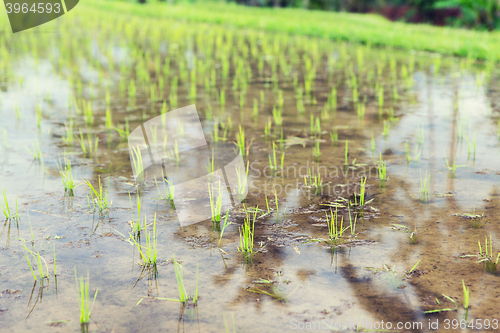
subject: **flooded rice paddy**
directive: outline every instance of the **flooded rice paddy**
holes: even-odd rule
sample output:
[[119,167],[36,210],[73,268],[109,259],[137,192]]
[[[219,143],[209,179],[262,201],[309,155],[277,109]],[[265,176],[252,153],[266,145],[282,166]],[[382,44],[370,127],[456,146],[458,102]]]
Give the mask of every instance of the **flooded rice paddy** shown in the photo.
[[[498,222],[500,162],[499,137],[500,105],[497,64],[344,42],[233,29],[228,27],[107,15],[83,7],[77,16],[55,22],[42,30],[11,35],[4,21],[0,38],[0,183],[2,210],[0,236],[0,332],[254,332],[391,330],[403,332],[421,332],[441,330],[495,330],[498,324],[500,287],[496,263],[500,243]],[[182,228],[164,182],[136,185],[127,140],[130,131],[162,113],[195,104],[207,139],[234,144],[243,154],[248,170],[248,193],[244,202],[229,210],[226,229],[209,219]],[[89,281],[87,307],[92,306],[90,318],[81,317],[80,276]],[[241,236],[245,219],[254,222],[253,245],[245,248]],[[148,264],[148,235],[154,235],[156,258]],[[464,295],[464,287],[469,289],[469,301]],[[181,171],[183,160],[175,161]],[[187,296],[186,302],[172,301]]]

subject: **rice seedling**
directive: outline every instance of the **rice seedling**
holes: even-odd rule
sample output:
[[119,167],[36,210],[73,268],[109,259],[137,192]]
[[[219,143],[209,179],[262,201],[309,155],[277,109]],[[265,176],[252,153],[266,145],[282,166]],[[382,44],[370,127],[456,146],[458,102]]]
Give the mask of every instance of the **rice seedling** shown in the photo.
[[[153,232],[152,236],[148,233],[147,228],[147,216],[145,216],[144,221],[144,228],[143,226],[144,234],[144,239],[145,245],[139,244],[134,237],[130,236],[139,252],[143,261],[141,264],[142,266],[152,268],[156,268],[157,262],[156,239],[156,213],[155,213],[153,225]],[[140,224],[140,216],[138,222]]]
[[371,133],[371,151],[374,152],[376,148],[376,145],[373,133],[373,130]]
[[348,208],[349,222],[350,224],[351,236],[354,236],[355,234],[356,225],[357,219],[357,215],[354,214],[354,219],[352,219],[352,214],[351,216],[350,208]]
[[89,273],[87,273],[87,282],[82,275],[78,281],[76,266],[74,270],[75,272],[75,280],[79,293],[80,315],[80,323],[83,325],[89,323],[92,310],[97,296],[98,290],[96,289],[92,303],[90,305],[89,290]]
[[360,206],[363,207],[364,207],[365,203],[365,197],[366,185],[367,177],[363,177],[360,182]]
[[245,153],[246,152],[245,147],[245,133],[240,124],[239,128],[239,132],[237,133],[236,134],[236,144],[240,150],[240,152],[242,156],[246,156]]
[[470,288],[467,288],[465,285],[464,279],[463,281],[462,279],[463,289],[463,306],[465,310],[468,310],[469,308],[470,292]]
[[312,175],[311,169],[309,169],[308,174],[304,176],[304,187],[314,189],[313,191],[314,195],[318,195],[322,194],[323,185],[323,181],[321,178],[321,174],[316,175]]
[[[284,292],[280,286],[282,285],[281,274],[282,273],[278,272],[279,281],[274,281],[267,279],[260,279],[253,282],[266,286],[270,287],[271,292],[256,287],[245,289],[249,292],[265,295],[272,297],[276,301],[281,301],[287,303],[289,298],[296,290],[299,287],[297,286],[294,290],[288,294]],[[289,282],[287,278],[287,285]]]
[[16,102],[14,106],[14,107],[17,119],[20,120],[21,118],[21,116],[18,105],[17,104]]
[[418,141],[418,145],[421,146],[423,145],[425,138],[425,134],[424,129],[423,127],[419,127],[418,134],[417,132]]
[[358,103],[357,106],[357,112],[358,118],[363,119],[365,115],[366,105],[363,103]]
[[407,157],[407,163],[409,163],[411,159],[410,160],[410,155],[408,141],[405,141],[404,145],[405,149],[406,159]]
[[332,144],[336,146],[338,143],[338,135],[337,130],[333,129],[331,133],[330,131],[330,136]]
[[468,135],[467,138],[468,155],[468,159],[470,157],[471,153],[471,147],[473,151],[473,160],[475,160],[476,156],[476,134],[475,132],[472,141],[469,141]]
[[430,175],[431,174],[427,175],[427,170],[426,173],[423,179],[421,173],[421,172],[419,169],[420,175],[420,187],[419,194],[421,203],[422,202],[427,202],[429,199],[429,193],[430,179]]
[[222,209],[222,186],[220,181],[219,179],[217,198],[214,197],[213,188],[214,187],[209,184],[208,185],[209,195],[211,211],[211,216],[213,228],[215,230],[220,230],[220,225]]
[[3,200],[0,200],[0,209],[1,207],[6,220],[16,219],[17,220],[21,217],[18,213],[18,209],[17,198],[16,199],[15,206],[15,210],[11,212],[6,192],[6,191],[5,187],[2,192],[3,196]]
[[281,126],[283,122],[283,119],[282,110],[278,108],[278,109],[275,107],[273,107],[272,114],[274,122],[276,126]]
[[395,227],[391,227],[394,229],[401,230],[401,229],[405,231],[409,237],[410,243],[411,244],[413,245],[417,243],[417,231],[416,226],[414,230],[412,230],[407,226],[402,225],[398,224],[391,224]]
[[345,227],[344,229],[343,223],[343,219],[344,221],[343,215],[340,219],[340,224],[339,219],[338,213],[336,207],[335,214],[330,208],[330,218],[326,212],[326,221],[328,229],[328,235],[329,237],[328,242],[334,245],[338,245],[344,232],[351,227]]
[[[49,279],[49,271],[47,263],[43,257],[42,257],[38,251],[36,253],[30,250],[23,244],[24,249],[25,247],[24,255],[27,262],[29,266],[31,272],[36,282],[39,278],[43,280],[45,278]],[[34,262],[36,263],[36,267],[38,275],[38,278],[33,267],[34,267],[30,261],[27,251],[33,258]],[[46,274],[44,270],[44,265],[42,264],[42,260],[45,265],[46,270]]]
[[131,152],[133,169],[135,174],[135,177],[138,177],[144,170],[142,155],[141,151],[139,147],[134,147],[132,146]]
[[345,145],[345,165],[348,165],[348,140],[346,140]]
[[73,131],[73,119],[71,118],[70,117],[69,122],[64,124],[66,132],[66,136],[64,137],[62,137],[63,142],[69,146],[72,146],[74,138]]
[[33,150],[31,150],[26,147],[26,150],[32,155],[34,160],[41,160],[42,158],[42,154],[39,145],[38,141],[33,144]]
[[239,202],[244,200],[245,194],[247,191],[247,186],[249,167],[249,161],[247,161],[247,166],[244,175],[240,174],[240,170],[239,168],[235,168],[238,180],[237,194]]
[[[226,319],[225,313],[223,313],[223,317],[225,329],[226,333],[231,333],[231,330],[230,330],[227,322]],[[235,333],[236,333],[236,326],[234,317],[234,313],[232,313],[232,328],[233,326],[232,332]]]
[[196,285],[194,294],[191,298],[187,292],[184,282],[183,272],[183,268],[181,264],[177,261],[174,254],[173,258],[174,266],[179,295],[179,299],[161,298],[157,297],[157,299],[168,300],[172,301],[181,302],[185,307],[190,300],[193,305],[197,306],[198,294],[198,266],[197,264],[196,277]]
[[320,148],[319,141],[315,141],[315,143],[313,147],[313,152],[312,152],[315,162],[319,162],[320,157],[321,153]]
[[120,136],[123,141],[127,140],[130,134],[129,124],[128,119],[125,119],[125,123],[123,126],[123,128],[115,127],[114,128],[114,129]]
[[464,167],[466,165],[457,165],[455,164],[455,160],[453,160],[453,164],[450,166],[449,162],[447,158],[446,153],[444,154],[445,156],[446,166],[450,172],[451,179],[455,177],[455,174],[456,168],[460,167]]
[[251,262],[254,251],[254,239],[255,223],[257,212],[257,208],[253,214],[253,215],[247,212],[244,221],[243,225],[239,227],[240,241],[240,245],[238,248],[238,252],[243,253],[246,263]]
[[37,105],[35,109],[35,113],[37,126],[39,129],[41,125],[42,115],[42,111],[40,105]]
[[387,162],[383,161],[380,153],[380,159],[378,162],[378,172],[380,184],[380,187],[385,187],[385,186],[387,179]]
[[386,120],[385,119],[383,125],[384,123],[383,133],[384,139],[388,139],[387,138],[389,134],[390,127],[390,123]]
[[163,185],[163,194],[160,190],[155,176],[155,182],[159,196],[161,200],[165,200],[169,202],[172,208],[175,208],[174,197],[175,192],[175,188],[173,184],[167,180],[162,171],[162,179],[164,180]]
[[259,113],[259,111],[258,102],[256,98],[254,98],[253,103],[253,117],[256,118],[258,117]]
[[219,246],[220,246],[222,242],[222,238],[225,230],[228,225],[233,224],[230,222],[228,222],[229,209],[226,213],[224,221],[221,227],[221,230],[219,236]]
[[112,116],[111,111],[109,105],[106,108],[106,119],[105,123],[106,129],[110,130],[111,129],[114,127],[112,123]]
[[276,145],[273,141],[273,152],[271,157],[271,155],[267,156],[269,157],[269,162],[271,173],[274,177],[278,177],[283,175],[283,167],[285,154],[283,150],[281,153],[281,159],[277,161],[276,152]]
[[72,196],[74,195],[74,191],[73,191],[75,187],[74,181],[72,175],[71,167],[71,163],[68,158],[64,154],[64,171],[62,168],[62,162],[60,161],[58,165],[56,161],[57,166],[62,180],[65,192],[69,194],[68,195]]
[[112,200],[109,200],[109,178],[108,181],[108,186],[105,192],[103,194],[103,186],[99,175],[99,186],[97,190],[88,179],[84,181],[88,187],[90,191],[90,198],[87,196],[89,208],[92,208],[93,211],[99,211],[100,214],[102,214],[109,210],[112,204]]
[[85,121],[85,124],[88,126],[92,126],[94,121],[94,119],[92,107],[92,103],[90,102],[87,103],[83,102],[83,109]]
[[484,262],[486,271],[491,274],[494,274],[496,270],[498,262],[500,258],[500,252],[498,252],[498,254],[496,258],[496,260],[494,260],[493,250],[492,245],[493,247],[492,237],[490,233],[490,248],[488,252],[488,240],[486,236],[485,239],[485,252],[483,252],[480,241],[478,241],[479,249],[478,262]]
[[83,155],[89,157],[97,154],[97,150],[98,146],[99,138],[94,135],[93,138],[90,133],[87,133],[87,140],[85,140],[82,132],[80,128],[80,138],[79,142],[83,152]]

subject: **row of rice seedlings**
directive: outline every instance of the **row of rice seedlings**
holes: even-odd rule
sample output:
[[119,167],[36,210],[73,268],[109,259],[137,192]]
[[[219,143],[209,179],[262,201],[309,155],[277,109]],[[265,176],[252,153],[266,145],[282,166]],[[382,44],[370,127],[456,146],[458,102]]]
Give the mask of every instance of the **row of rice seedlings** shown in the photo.
[[8,200],[7,195],[5,187],[2,192],[3,200],[0,200],[0,208],[1,208],[6,220],[16,219],[17,220],[21,217],[18,213],[18,208],[17,197],[15,203],[15,207],[13,211],[11,211]]
[[88,325],[94,304],[97,296],[98,290],[96,289],[92,303],[90,305],[89,290],[89,274],[87,271],[87,282],[82,275],[79,280],[78,278],[77,271],[75,266],[74,272],[75,270],[75,279],[76,285],[78,289],[79,294],[80,314],[80,323],[83,325]]
[[422,202],[428,202],[429,198],[430,175],[431,174],[427,175],[427,170],[423,179],[421,173],[421,172],[419,169],[420,173],[420,187],[419,194],[421,203]]
[[245,209],[246,214],[243,225],[239,227],[240,241],[240,246],[238,247],[238,251],[243,254],[244,258],[247,263],[251,262],[253,257],[254,251],[255,222],[257,217],[257,213],[258,205],[257,208],[253,214],[249,214]]
[[103,186],[100,176],[99,177],[98,189],[96,189],[88,179],[84,181],[88,187],[90,191],[90,198],[87,194],[88,204],[90,209],[91,207],[94,212],[98,211],[101,215],[108,211],[112,204],[112,200],[109,199],[109,178],[108,180],[108,184],[107,188],[105,192],[103,192]]
[[[156,235],[156,212],[154,216],[153,228],[153,232],[152,236],[148,233],[147,228],[147,216],[144,217],[143,238],[145,245],[139,244],[136,240],[136,238],[131,235],[130,236],[139,252],[142,259],[141,265],[148,268],[156,268],[157,262],[156,236]],[[140,215],[138,223],[140,224]],[[142,242],[142,238],[140,241]]]
[[60,160],[58,165],[56,161],[57,166],[62,180],[65,192],[70,196],[74,196],[74,188],[76,187],[72,175],[71,163],[69,159],[64,154],[64,170],[62,167],[62,163]]
[[273,154],[268,156],[269,160],[269,164],[271,172],[271,174],[275,177],[283,176],[283,170],[284,160],[285,154],[283,150],[281,153],[281,159],[277,161],[276,152],[276,145],[273,141]]

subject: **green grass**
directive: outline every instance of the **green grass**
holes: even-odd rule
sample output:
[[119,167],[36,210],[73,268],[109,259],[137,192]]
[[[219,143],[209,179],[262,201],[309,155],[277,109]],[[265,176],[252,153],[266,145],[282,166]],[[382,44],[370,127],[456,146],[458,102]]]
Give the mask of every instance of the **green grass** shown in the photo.
[[92,304],[90,304],[89,291],[89,273],[87,273],[87,281],[85,281],[83,275],[78,281],[77,271],[75,266],[74,272],[75,270],[75,280],[79,293],[80,315],[80,324],[88,324],[90,320],[90,316],[96,299],[98,290],[96,290]]
[[345,40],[374,45],[390,46],[407,50],[419,50],[430,51],[445,54],[487,59],[498,59],[500,54],[500,32],[485,32],[447,27],[439,27],[422,24],[410,24],[399,22],[392,22],[378,15],[372,14],[362,14],[329,12],[288,8],[268,8],[250,7],[220,2],[211,2],[179,3],[171,6],[165,3],[149,2],[145,4],[89,0],[79,5],[83,8],[95,8],[105,12],[121,13],[126,14],[132,13],[140,17],[156,18],[164,20],[178,20],[229,26],[237,28],[263,30],[271,32],[327,38],[337,40]]

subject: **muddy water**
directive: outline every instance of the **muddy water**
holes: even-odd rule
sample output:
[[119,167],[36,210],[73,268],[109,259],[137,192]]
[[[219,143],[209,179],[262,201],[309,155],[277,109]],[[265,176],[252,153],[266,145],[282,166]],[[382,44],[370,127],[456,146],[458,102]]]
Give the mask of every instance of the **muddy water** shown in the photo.
[[[254,62],[243,109],[231,85],[236,69],[232,66],[228,80],[217,79],[217,89],[225,86],[227,97],[223,108],[217,95],[198,83],[196,100],[189,98],[189,84],[179,84],[177,107],[195,103],[208,138],[214,126],[207,111],[212,109],[225,125],[231,119],[228,141],[233,141],[241,124],[248,142],[249,192],[245,204],[233,208],[221,244],[210,220],[181,228],[175,210],[161,197],[153,183],[141,188],[134,183],[126,139],[105,127],[106,91],[110,91],[110,105],[114,126],[122,128],[128,120],[131,130],[160,112],[162,99],[172,108],[170,79],[160,101],[152,102],[146,90],[140,90],[134,103],[118,87],[122,74],[103,65],[96,66],[103,57],[110,24],[104,23],[80,34],[81,54],[73,54],[75,45],[64,33],[53,33],[55,41],[40,46],[31,35],[3,41],[11,56],[2,62],[0,102],[0,187],[5,189],[12,210],[17,197],[20,218],[2,221],[0,240],[0,326],[2,332],[71,332],[80,330],[78,294],[74,273],[90,276],[90,298],[98,291],[88,330],[92,332],[219,332],[235,330],[239,332],[285,332],[310,328],[326,331],[355,331],[354,326],[339,328],[342,323],[359,323],[362,330],[407,324],[401,331],[429,331],[429,320],[444,330],[447,320],[464,319],[462,280],[470,287],[470,308],[466,319],[498,319],[498,276],[485,272],[484,265],[460,256],[478,254],[477,242],[492,234],[493,249],[500,249],[497,226],[499,155],[496,99],[498,78],[490,66],[457,59],[442,59],[438,71],[435,56],[363,47],[364,66],[359,61],[360,46],[321,41],[321,49],[337,59],[335,69],[328,69],[328,61],[320,58],[312,91],[317,103],[304,96],[305,112],[298,111],[292,76],[279,75],[278,88],[283,91],[283,125],[272,122],[272,111],[279,96],[273,85],[270,65],[260,74]],[[355,233],[347,230],[335,246],[322,240],[329,237],[325,217],[333,203],[344,203],[359,194],[361,177],[367,177],[367,207],[357,213]],[[142,268],[138,252],[129,235],[138,200],[149,222],[156,212],[157,276]],[[255,221],[255,254],[248,264],[237,249],[246,206],[266,209],[266,196],[271,212]],[[89,210],[87,179],[96,185],[100,176],[110,191],[111,208],[102,214]],[[195,307],[164,299],[178,297],[173,255],[183,266],[187,292],[194,294],[197,268],[199,301]],[[51,277],[35,282],[24,255],[26,248],[41,252]],[[122,34],[117,34],[111,48],[116,65],[132,66],[127,59],[134,56]],[[58,167],[64,153],[71,162],[76,186],[73,197],[64,191]],[[285,152],[283,177],[271,177],[268,166],[273,142]],[[360,101],[366,98],[366,115],[358,117],[350,85],[350,66],[359,78]],[[78,142],[79,130],[99,137],[97,154],[85,155]],[[325,185],[319,196],[303,185],[308,168],[321,175]],[[398,99],[394,99],[390,66],[386,59],[379,77],[376,65],[388,56],[396,59]],[[337,110],[320,114],[334,84],[337,88]],[[80,101],[92,102],[94,125],[86,126]],[[304,40],[288,36],[287,56],[293,57],[293,47],[302,52]],[[377,160],[386,160],[388,180],[382,187],[378,179]],[[374,76],[385,88],[385,102],[380,115]],[[426,174],[430,176],[428,202],[421,202],[419,190]],[[70,118],[74,121],[75,142],[71,146],[63,141]],[[398,68],[416,58],[415,70],[404,80]],[[178,35],[196,36],[196,26],[177,25]],[[442,293],[456,300],[460,310],[427,314],[423,311],[456,307]],[[473,228],[473,220],[452,214],[483,214],[479,228]],[[44,161],[34,160],[28,151],[38,141]],[[321,119],[321,132],[311,134],[310,115]],[[209,38],[225,33],[218,27],[199,26],[201,31],[215,31]],[[163,43],[185,47],[175,36],[162,38]],[[173,53],[172,57],[193,58],[193,51]],[[316,161],[312,152],[316,139],[322,153]],[[348,225],[348,209],[339,206],[338,211]],[[301,81],[307,70],[300,65],[294,69]],[[253,99],[259,100],[259,116],[253,117]],[[402,225],[417,233],[414,245]],[[333,144],[328,133],[336,129],[339,141]],[[345,140],[349,142],[348,166],[345,166]],[[448,169],[446,161],[458,165],[453,175]],[[407,162],[404,143],[408,142],[411,160]],[[280,297],[248,292],[259,289]],[[270,119],[272,124],[269,136],[263,131]],[[57,280],[52,266],[55,247]],[[37,107],[41,109],[39,127],[36,119]],[[233,37],[247,32],[230,30]],[[271,287],[260,279],[275,281]],[[391,128],[384,135],[384,123]]]

